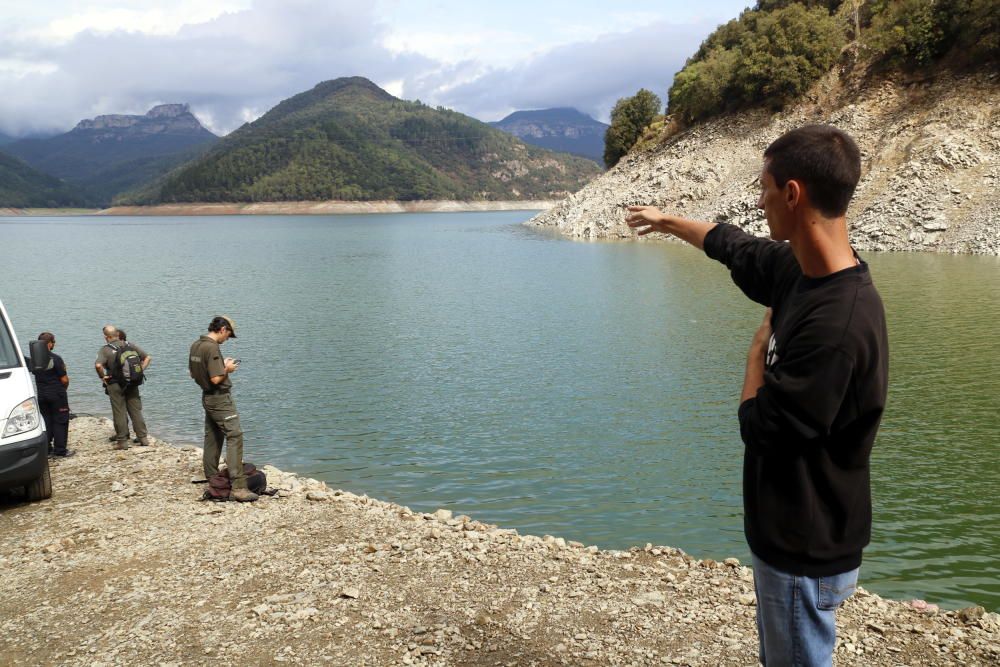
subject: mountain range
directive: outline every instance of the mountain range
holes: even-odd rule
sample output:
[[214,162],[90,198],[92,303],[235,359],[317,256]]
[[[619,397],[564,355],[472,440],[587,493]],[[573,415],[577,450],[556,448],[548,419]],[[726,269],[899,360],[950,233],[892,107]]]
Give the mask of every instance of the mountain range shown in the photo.
[[144,190],[120,198],[121,203],[230,202],[318,200],[503,200],[560,198],[580,187],[601,171],[591,160],[541,149],[461,113],[396,98],[362,76],[329,80],[282,102],[254,122],[246,124],[217,143],[206,154],[172,172]]
[[529,142],[455,111],[398,99],[363,77],[349,77],[328,81],[283,101],[255,121],[220,139],[202,126],[186,104],[160,104],[143,115],[105,115],[79,122],[71,131],[53,136],[16,139],[0,134],[3,156],[0,166],[0,206],[33,207],[161,203],[354,200],[467,200],[472,201],[554,199],[576,191],[601,171],[591,159],[530,145],[546,132],[569,139],[584,137],[596,121],[568,108],[511,115],[519,131],[534,123]]
[[104,204],[109,203],[115,195],[145,183],[182,163],[195,158],[217,141],[218,137],[203,127],[186,104],[165,104],[154,107],[144,115],[105,115],[81,121],[69,132],[46,138],[23,139],[3,146],[4,152],[16,156],[37,170],[64,180],[87,192],[92,200]]
[[603,159],[605,133],[609,126],[575,109],[562,107],[539,110],[516,111],[499,121],[489,123],[493,126],[519,138],[524,142],[550,150],[570,153],[585,157],[601,164]]

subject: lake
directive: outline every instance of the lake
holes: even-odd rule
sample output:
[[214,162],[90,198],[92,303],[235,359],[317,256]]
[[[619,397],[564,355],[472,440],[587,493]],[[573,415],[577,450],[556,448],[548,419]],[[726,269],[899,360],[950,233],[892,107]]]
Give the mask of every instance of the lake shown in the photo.
[[[763,312],[733,286],[723,266],[678,243],[577,243],[520,225],[530,212],[302,217],[0,218],[0,294],[24,343],[42,330],[53,331],[72,378],[70,401],[75,413],[111,416],[93,367],[104,323],[115,323],[155,358],[143,394],[147,422],[155,435],[174,442],[200,444],[203,418],[199,390],[187,376],[187,350],[216,313],[236,320],[239,338],[223,345],[224,353],[243,359],[233,387],[246,435],[245,459],[323,479],[333,486],[430,512],[441,506],[526,533],[556,535],[609,549],[656,543],[680,548],[700,558],[750,557],[742,535],[741,445],[736,418],[745,354]],[[992,257],[866,253],[886,306],[892,351],[889,405],[873,456],[874,532],[862,570],[862,585],[890,598],[924,598],[951,608],[976,604],[1000,611],[1000,259]]]

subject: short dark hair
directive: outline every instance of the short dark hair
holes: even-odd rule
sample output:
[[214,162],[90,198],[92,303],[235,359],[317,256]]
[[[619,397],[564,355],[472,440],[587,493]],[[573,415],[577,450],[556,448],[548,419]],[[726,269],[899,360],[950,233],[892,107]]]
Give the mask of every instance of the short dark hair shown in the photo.
[[55,343],[55,337],[52,333],[48,332],[42,332],[38,337],[38,339],[47,343]]
[[229,327],[229,323],[226,318],[219,316],[215,316],[211,321],[207,329],[211,332],[219,332],[224,327]]
[[127,336],[125,331],[120,329],[118,331],[118,336],[119,340],[123,341],[127,341]]
[[785,133],[767,147],[764,153],[768,170],[778,187],[784,187],[788,180],[797,180],[803,183],[814,206],[827,217],[839,217],[845,214],[860,177],[860,151],[852,138],[840,129],[827,125],[808,125]]

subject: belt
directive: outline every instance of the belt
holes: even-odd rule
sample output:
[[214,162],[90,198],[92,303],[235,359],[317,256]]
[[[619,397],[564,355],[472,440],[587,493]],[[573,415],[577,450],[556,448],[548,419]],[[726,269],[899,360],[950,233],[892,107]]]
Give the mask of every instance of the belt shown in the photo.
[[220,389],[209,391],[203,391],[203,395],[229,394],[231,389]]

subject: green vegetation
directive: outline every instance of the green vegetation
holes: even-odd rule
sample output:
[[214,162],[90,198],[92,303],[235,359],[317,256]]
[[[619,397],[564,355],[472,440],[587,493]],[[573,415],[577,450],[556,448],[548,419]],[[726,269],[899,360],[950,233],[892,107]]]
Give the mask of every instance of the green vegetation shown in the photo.
[[995,67],[1000,60],[1000,2],[991,0],[758,0],[756,8],[742,12],[740,17],[721,26],[705,40],[697,52],[675,76],[669,94],[668,111],[686,125],[729,111],[763,106],[778,110],[798,97],[841,58],[845,46],[852,45],[866,67],[910,70],[943,62],[953,66]]
[[609,168],[613,167],[635,144],[646,128],[660,112],[662,105],[661,99],[647,89],[640,89],[634,96],[618,100],[611,113],[611,123],[605,134],[604,163]]
[[927,65],[952,55],[958,60],[970,63],[996,63],[1000,58],[1000,4],[995,0],[871,0],[864,4],[864,18],[871,29],[864,41],[888,64],[905,69]]
[[291,201],[298,200],[403,200],[458,199],[482,200],[552,198],[577,189],[600,171],[597,165],[586,159],[546,151],[525,144],[507,134],[457,112],[396,99],[367,80],[357,77],[324,82],[311,90],[285,100],[255,122],[244,126],[222,140],[201,158],[170,173],[152,188],[119,198],[118,203]]
[[93,200],[75,187],[56,178],[37,171],[18,159],[0,152],[0,207],[27,208],[88,207],[94,204]]

